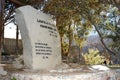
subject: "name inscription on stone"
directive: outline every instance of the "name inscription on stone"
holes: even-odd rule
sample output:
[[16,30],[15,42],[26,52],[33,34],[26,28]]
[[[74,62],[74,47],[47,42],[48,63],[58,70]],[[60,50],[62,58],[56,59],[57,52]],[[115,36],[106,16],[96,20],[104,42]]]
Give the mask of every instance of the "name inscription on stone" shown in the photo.
[[36,42],[35,45],[35,50],[36,54],[42,55],[43,57],[43,59],[48,59],[49,57],[48,56],[52,55],[52,48],[46,43],[42,43]]
[[[50,30],[49,31],[49,35],[57,38],[58,36],[57,35],[57,31],[54,24],[52,24],[43,20],[37,19],[37,22],[40,23],[40,27],[43,28]],[[42,23],[42,24],[41,25],[41,23]],[[49,25],[49,26],[48,27],[48,25]]]
[[[35,42],[35,50],[36,54],[41,55],[43,59],[48,59],[51,54],[52,56],[52,47],[49,46],[47,42],[46,43],[44,42],[45,43],[41,42]],[[57,31],[55,25],[49,22],[39,19],[37,19],[37,23],[39,23],[40,27],[48,30],[50,37],[54,37],[57,38],[58,36],[57,35]]]

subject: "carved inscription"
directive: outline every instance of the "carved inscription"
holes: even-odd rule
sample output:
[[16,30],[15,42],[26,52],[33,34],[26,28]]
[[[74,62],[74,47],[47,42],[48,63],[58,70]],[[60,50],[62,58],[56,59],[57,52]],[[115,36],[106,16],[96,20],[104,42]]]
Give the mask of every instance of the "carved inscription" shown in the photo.
[[46,43],[42,43],[36,42],[35,44],[35,48],[36,54],[42,55],[43,57],[43,59],[48,59],[51,54],[52,56],[52,48]]
[[49,35],[53,37],[57,37],[55,38],[59,37],[57,35],[57,31],[54,24],[52,24],[43,20],[37,19],[37,22],[40,23],[40,27],[44,28],[49,30]]

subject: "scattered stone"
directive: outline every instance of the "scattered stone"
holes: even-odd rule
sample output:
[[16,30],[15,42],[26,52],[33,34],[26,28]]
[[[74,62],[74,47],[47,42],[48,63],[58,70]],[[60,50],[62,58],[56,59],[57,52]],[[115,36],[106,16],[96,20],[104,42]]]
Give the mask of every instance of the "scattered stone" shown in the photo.
[[109,70],[111,69],[106,66],[102,65],[92,65],[91,67],[96,70],[102,70],[107,71],[105,70]]
[[21,55],[20,54],[17,58],[16,57],[14,62],[13,60],[12,66],[17,69],[21,69],[24,68],[23,56]]
[[0,75],[0,80],[11,80],[10,74],[5,74],[7,75]]
[[0,71],[0,75],[7,75],[7,71],[1,70]]
[[4,70],[4,66],[5,68],[6,64],[0,64],[0,75],[7,75],[7,71]]
[[69,65],[65,63],[61,63],[60,65],[56,66],[55,70],[56,69],[67,69],[71,67]]

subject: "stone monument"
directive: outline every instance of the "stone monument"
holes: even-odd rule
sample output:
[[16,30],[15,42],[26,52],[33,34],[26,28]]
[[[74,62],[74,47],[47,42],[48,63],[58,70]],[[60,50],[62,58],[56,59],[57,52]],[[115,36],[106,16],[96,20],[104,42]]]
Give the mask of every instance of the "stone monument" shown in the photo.
[[20,30],[23,44],[23,55],[24,63],[26,67],[35,70],[47,70],[55,68],[56,66],[61,64],[61,52],[60,37],[56,26],[55,25],[55,21],[53,20],[51,15],[43,13],[42,11],[39,11],[32,7],[28,5],[29,6],[24,6],[17,9],[16,8],[16,12],[15,19],[17,24]]

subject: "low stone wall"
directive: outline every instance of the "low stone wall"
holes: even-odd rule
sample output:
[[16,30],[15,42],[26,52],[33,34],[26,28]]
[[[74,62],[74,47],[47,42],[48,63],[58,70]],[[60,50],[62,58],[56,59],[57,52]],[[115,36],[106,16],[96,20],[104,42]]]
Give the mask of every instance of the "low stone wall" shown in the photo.
[[11,80],[11,76],[9,74],[2,76],[1,74],[0,76],[0,80]]
[[120,80],[120,69],[116,69],[116,70],[105,71],[101,71],[97,72],[99,71],[93,72],[86,72],[72,71],[74,72],[70,71],[66,72],[64,71],[60,71],[56,72],[52,71],[48,72],[36,72],[22,71],[8,72],[10,73],[6,76],[0,76],[1,77],[0,80],[11,80],[12,78],[16,78],[16,80]]

